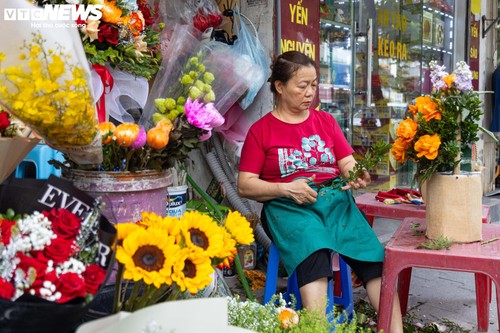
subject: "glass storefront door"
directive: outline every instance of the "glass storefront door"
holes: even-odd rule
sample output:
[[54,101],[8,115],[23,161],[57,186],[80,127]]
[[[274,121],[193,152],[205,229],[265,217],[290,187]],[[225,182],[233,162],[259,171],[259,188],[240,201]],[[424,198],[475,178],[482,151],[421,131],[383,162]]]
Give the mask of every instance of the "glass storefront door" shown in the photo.
[[[416,97],[431,90],[429,61],[433,59],[451,69],[453,58],[453,26],[454,0],[363,0],[341,1],[326,0],[321,5],[320,66],[320,90],[319,95],[322,109],[331,113],[335,116],[358,156],[362,156],[373,143],[381,140],[391,144],[395,137],[395,129],[400,121],[405,117],[409,103]],[[387,159],[371,172],[373,181],[370,190],[375,191],[411,185],[414,170],[411,165],[401,166],[388,154]]]

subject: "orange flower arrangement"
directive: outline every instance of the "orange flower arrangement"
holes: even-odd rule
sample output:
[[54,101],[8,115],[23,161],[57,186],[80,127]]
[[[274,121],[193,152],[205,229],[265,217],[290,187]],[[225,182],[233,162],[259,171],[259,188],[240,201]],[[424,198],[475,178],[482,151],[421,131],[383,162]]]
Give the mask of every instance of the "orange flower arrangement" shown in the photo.
[[477,124],[482,114],[481,103],[477,93],[472,88],[472,75],[467,64],[463,61],[458,63],[455,72],[450,74],[444,71],[444,66],[439,66],[433,60],[430,64],[433,87],[431,94],[422,96],[416,98],[414,104],[409,106],[407,118],[400,122],[396,130],[397,138],[392,146],[391,152],[398,163],[404,163],[411,160],[417,164],[417,170],[414,179],[416,183],[421,184],[435,172],[449,172],[460,173],[461,152],[470,144],[480,139],[477,134],[479,130],[492,134]]

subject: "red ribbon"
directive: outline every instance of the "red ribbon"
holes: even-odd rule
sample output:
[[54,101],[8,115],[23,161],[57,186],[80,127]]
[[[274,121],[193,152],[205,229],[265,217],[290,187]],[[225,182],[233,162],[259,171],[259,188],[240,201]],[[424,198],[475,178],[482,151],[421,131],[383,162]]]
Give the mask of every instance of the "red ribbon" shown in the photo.
[[[112,90],[113,88],[114,81],[112,76],[108,69],[104,66],[99,64],[93,64],[92,67],[100,77],[104,87],[104,90],[100,98],[97,106],[98,118],[99,123],[106,121],[106,119],[105,94]],[[105,88],[109,88],[108,90]]]

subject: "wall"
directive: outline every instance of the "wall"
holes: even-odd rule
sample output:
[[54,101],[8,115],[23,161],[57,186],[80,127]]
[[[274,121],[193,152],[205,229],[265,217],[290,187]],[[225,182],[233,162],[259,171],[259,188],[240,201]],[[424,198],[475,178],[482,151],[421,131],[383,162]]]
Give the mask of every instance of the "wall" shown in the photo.
[[[479,91],[491,91],[491,78],[496,66],[496,35],[495,28],[492,28],[480,42],[480,70]],[[485,168],[483,171],[483,192],[486,193],[493,191],[495,188],[495,171],[497,163],[496,158],[496,149],[497,145],[492,139],[483,134],[482,140],[477,144],[478,148],[478,159]],[[493,94],[485,94],[483,97],[483,104],[484,118],[482,123],[485,128],[489,128],[492,119],[493,99]],[[497,18],[497,4],[493,1],[481,1],[481,16],[484,15],[488,18]]]

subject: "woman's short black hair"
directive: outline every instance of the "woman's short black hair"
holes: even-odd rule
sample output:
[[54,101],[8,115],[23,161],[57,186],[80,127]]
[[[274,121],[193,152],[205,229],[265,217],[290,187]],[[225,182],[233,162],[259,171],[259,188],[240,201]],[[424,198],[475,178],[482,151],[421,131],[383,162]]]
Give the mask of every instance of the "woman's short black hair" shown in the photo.
[[275,86],[275,81],[280,81],[285,84],[294,74],[298,70],[303,67],[313,66],[318,74],[319,70],[318,65],[310,58],[304,54],[300,52],[296,51],[287,51],[276,57],[271,66],[271,75],[269,79],[271,91],[275,94],[277,93]]

